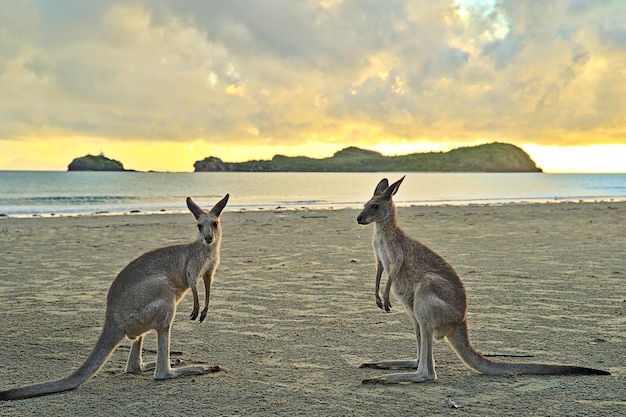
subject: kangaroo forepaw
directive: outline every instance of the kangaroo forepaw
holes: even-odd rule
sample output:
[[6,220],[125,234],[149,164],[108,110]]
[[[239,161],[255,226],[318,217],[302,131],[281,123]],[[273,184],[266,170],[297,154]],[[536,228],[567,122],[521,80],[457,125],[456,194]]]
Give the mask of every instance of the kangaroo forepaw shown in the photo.
[[190,318],[193,322],[198,317],[199,309],[195,307],[190,315]]
[[384,310],[389,313],[391,311],[391,307],[392,307],[390,302],[388,301],[387,300],[384,304]]
[[201,323],[203,322],[207,315],[208,309],[206,308],[202,310],[199,321]]
[[379,308],[381,309],[385,308],[383,306],[383,303],[381,299],[379,298],[381,297],[376,297],[376,303]]

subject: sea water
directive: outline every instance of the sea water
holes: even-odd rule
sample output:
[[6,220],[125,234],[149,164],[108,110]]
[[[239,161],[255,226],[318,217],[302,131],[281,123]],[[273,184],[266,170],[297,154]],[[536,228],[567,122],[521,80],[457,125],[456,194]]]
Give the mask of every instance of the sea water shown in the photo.
[[[360,207],[370,197],[379,180],[385,176],[392,182],[400,178],[402,173],[222,173],[85,172],[0,171],[0,215],[15,217],[82,215],[89,214],[109,214],[171,212],[186,212],[185,199],[189,195],[203,206],[211,206],[227,193],[231,195],[227,210],[293,209],[335,209]],[[406,178],[394,200],[399,205],[432,205],[503,204],[525,202],[599,201],[626,201],[626,174],[554,174],[532,173],[407,173]]]

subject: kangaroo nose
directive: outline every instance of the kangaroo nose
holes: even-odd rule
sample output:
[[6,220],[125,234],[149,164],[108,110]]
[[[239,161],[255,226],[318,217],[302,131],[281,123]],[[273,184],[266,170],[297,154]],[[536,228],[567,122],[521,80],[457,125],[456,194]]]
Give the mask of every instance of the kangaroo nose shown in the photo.
[[360,214],[357,218],[357,222],[360,224],[362,222],[363,218]]
[[205,236],[204,239],[207,244],[211,244],[213,241],[213,237],[211,236]]

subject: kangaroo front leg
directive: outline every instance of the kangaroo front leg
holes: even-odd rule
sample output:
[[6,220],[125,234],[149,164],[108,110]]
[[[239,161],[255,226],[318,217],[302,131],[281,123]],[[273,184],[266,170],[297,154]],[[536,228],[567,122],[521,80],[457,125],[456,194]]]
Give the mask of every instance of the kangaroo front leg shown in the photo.
[[391,286],[393,282],[396,278],[396,268],[390,268],[386,270],[387,276],[387,280],[385,288],[383,295],[383,309],[387,312],[391,312],[390,294]]
[[390,297],[390,292],[392,281],[391,276],[388,275],[386,284],[385,289],[383,295],[383,307],[386,312],[390,312],[391,308]]
[[186,279],[189,286],[192,292],[193,300],[193,309],[189,319],[194,320],[198,317],[199,311],[199,300],[198,296],[197,285],[196,274],[191,271],[186,271]]
[[210,293],[213,279],[213,275],[216,270],[210,270],[205,274],[204,278],[205,296],[205,300],[204,307],[201,313],[199,323],[203,322],[206,317],[208,310],[209,303],[210,297]]
[[377,261],[376,281],[375,284],[375,295],[376,303],[379,308],[383,309],[383,303],[380,297],[379,293],[381,277],[382,277],[382,273],[384,269],[382,264],[378,259]]

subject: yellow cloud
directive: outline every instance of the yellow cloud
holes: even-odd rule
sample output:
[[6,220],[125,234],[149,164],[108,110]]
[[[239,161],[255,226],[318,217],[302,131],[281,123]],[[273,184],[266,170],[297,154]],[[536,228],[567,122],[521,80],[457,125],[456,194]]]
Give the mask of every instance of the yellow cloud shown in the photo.
[[[274,154],[328,156],[345,146],[358,146],[391,154],[436,150],[496,141],[533,145],[545,171],[619,169],[612,155],[623,155],[622,147],[588,147],[597,163],[566,146],[625,144],[626,87],[621,49],[621,3],[587,5],[577,13],[567,13],[567,3],[534,4],[532,26],[527,26],[527,6],[507,7],[493,0],[463,0],[427,3],[322,1],[321,8],[305,2],[289,2],[278,7],[252,1],[248,8],[232,8],[223,3],[194,2],[190,7],[173,1],[163,5],[113,2],[50,16],[44,0],[34,0],[26,6],[15,5],[1,20],[15,30],[0,45],[0,142],[0,169],[64,169],[74,156],[103,152],[131,169],[189,171],[194,161],[211,155],[232,161],[271,158]],[[42,31],[32,37],[33,26]],[[261,12],[265,19],[251,19]]]
[[246,90],[244,86],[240,85],[228,85],[226,89],[226,93],[229,95],[237,96],[241,97],[245,96],[246,92]]

